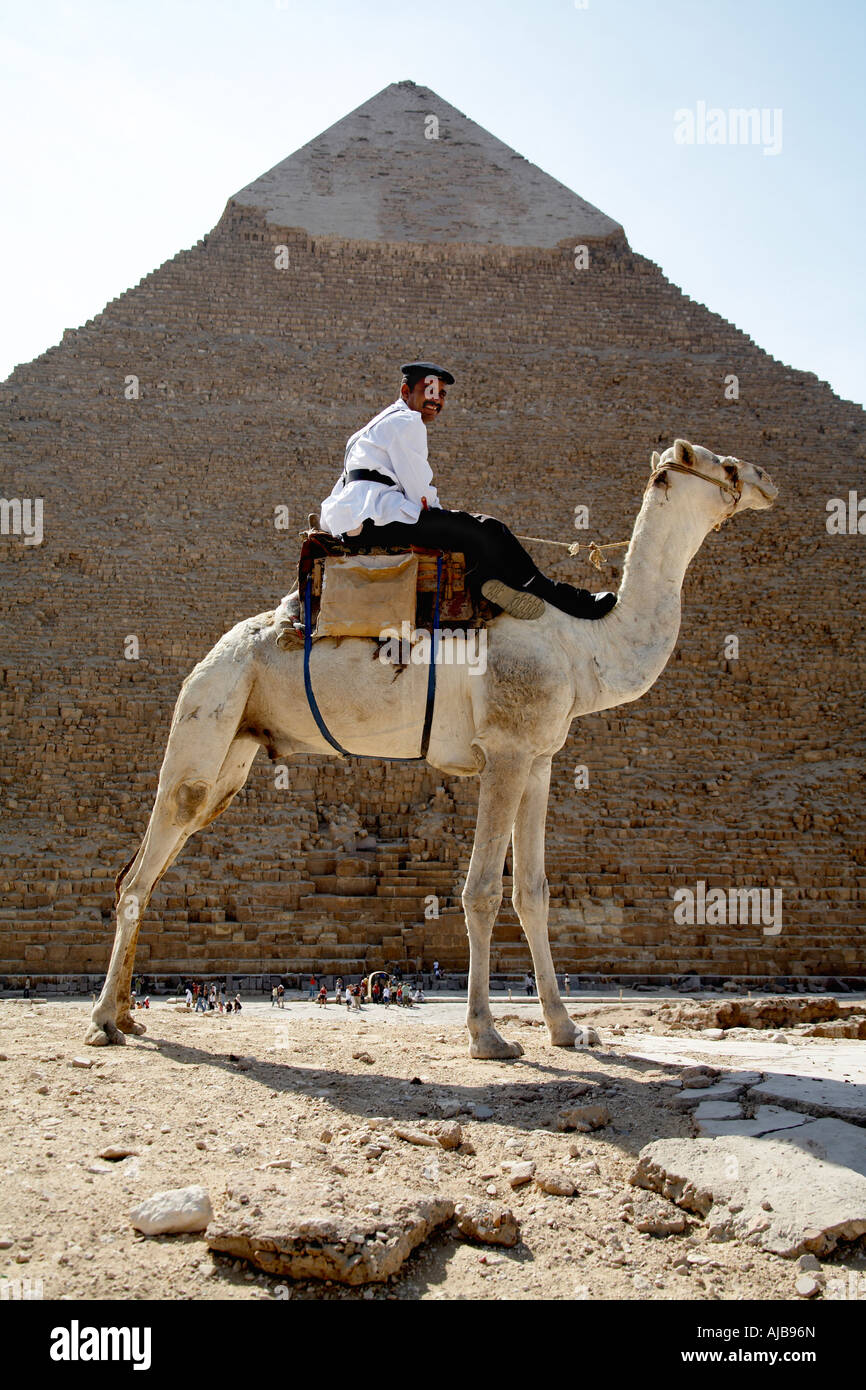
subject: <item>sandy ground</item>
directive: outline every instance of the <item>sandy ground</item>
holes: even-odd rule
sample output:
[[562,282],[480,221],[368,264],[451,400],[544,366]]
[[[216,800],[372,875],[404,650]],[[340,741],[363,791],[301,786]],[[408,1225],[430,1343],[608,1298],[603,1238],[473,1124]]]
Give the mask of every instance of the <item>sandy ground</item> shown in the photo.
[[[368,1006],[358,1015],[293,999],[282,1011],[248,1000],[240,1018],[190,1014],[159,999],[144,1016],[149,1032],[120,1049],[83,1047],[90,1002],[0,1000],[0,1085],[4,1099],[0,1199],[0,1278],[41,1281],[44,1299],[569,1299],[793,1299],[797,1265],[738,1242],[708,1243],[697,1217],[686,1233],[661,1237],[638,1233],[622,1214],[637,1153],[651,1139],[693,1134],[690,1117],[671,1108],[674,1080],[690,1057],[739,1068],[771,1053],[777,1070],[792,1070],[780,1053],[814,1061],[813,1072],[866,1080],[866,1042],[796,1038],[783,1048],[738,1029],[736,1044],[662,1032],[656,1017],[663,997],[623,999],[570,998],[571,1015],[600,1029],[603,1047],[589,1051],[550,1048],[537,1000],[498,1000],[493,1008],[504,1035],[522,1042],[526,1055],[512,1063],[469,1060],[463,1021],[466,1000],[437,998],[414,1010]],[[290,1285],[209,1253],[203,1235],[139,1236],[130,1225],[130,1208],[155,1191],[203,1183],[218,1214],[276,1196],[288,1175],[263,1165],[288,1156],[307,1169],[311,1183],[335,1193],[349,1209],[378,1203],[384,1213],[397,1189],[508,1205],[521,1224],[521,1241],[513,1250],[468,1243],[449,1224],[418,1250],[389,1284],[355,1289],[315,1282]],[[435,1119],[448,1102],[490,1108],[489,1118],[457,1115],[472,1153],[425,1149],[388,1135],[389,1126]],[[567,1175],[578,1189],[571,1198],[543,1193],[533,1182],[512,1191],[501,1164],[531,1158],[539,1169]],[[552,1117],[565,1105],[606,1104],[612,1122],[593,1133],[555,1133]],[[831,1255],[824,1268],[854,1271],[866,1291],[866,1254],[862,1243]],[[118,1162],[98,1157],[110,1144],[135,1151]],[[654,1045],[666,1050],[665,1061],[643,1060],[635,1054]],[[370,1154],[370,1136],[385,1134],[388,1147]]]

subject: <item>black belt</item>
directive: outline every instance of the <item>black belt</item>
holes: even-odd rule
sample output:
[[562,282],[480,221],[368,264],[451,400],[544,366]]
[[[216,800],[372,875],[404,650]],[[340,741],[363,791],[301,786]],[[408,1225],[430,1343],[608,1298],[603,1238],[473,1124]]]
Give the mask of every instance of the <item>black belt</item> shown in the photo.
[[362,481],[378,482],[390,487],[397,486],[396,480],[392,477],[367,469],[352,469],[343,472],[341,480],[344,486],[349,482]]

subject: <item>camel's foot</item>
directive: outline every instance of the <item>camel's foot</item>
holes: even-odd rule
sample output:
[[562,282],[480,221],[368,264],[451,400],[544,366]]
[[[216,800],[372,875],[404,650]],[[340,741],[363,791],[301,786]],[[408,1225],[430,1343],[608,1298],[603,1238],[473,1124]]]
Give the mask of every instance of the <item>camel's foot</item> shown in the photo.
[[578,1030],[568,1016],[563,1020],[559,1020],[548,1024],[549,1038],[552,1046],[573,1048],[577,1038]]
[[127,1041],[124,1035],[118,1028],[115,1023],[109,1020],[92,1020],[85,1038],[85,1044],[92,1046],[123,1045]]
[[473,1038],[470,1045],[470,1056],[475,1059],[512,1059],[522,1056],[524,1050],[518,1042],[508,1043],[494,1028],[490,1027]]
[[116,1026],[122,1033],[130,1035],[140,1035],[147,1032],[146,1025],[133,1018],[132,1014],[127,1014],[117,1019]]

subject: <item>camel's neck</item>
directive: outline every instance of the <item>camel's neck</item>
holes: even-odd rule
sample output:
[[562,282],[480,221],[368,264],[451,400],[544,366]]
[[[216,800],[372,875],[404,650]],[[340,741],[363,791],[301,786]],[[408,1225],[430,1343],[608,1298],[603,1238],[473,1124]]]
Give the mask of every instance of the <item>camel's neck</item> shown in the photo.
[[600,709],[639,698],[657,680],[675,646],[680,624],[680,597],[685,570],[703,541],[711,523],[698,506],[693,493],[666,500],[663,489],[651,488],[645,495],[628,550],[616,608],[604,619],[594,624],[575,623],[581,631],[576,636],[585,662],[589,643],[600,698],[594,707]]

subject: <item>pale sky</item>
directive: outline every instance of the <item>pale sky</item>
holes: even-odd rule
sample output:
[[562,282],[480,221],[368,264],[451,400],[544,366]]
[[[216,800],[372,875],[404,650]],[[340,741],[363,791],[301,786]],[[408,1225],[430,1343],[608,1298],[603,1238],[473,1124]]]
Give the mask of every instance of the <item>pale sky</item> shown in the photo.
[[[865,0],[589,0],[466,0],[452,6],[402,0],[102,0],[1,0],[0,15],[2,221],[0,377],[36,355],[215,225],[229,196],[394,80],[424,84],[623,225],[633,249],[653,259],[683,292],[726,317],[782,362],[814,372],[843,396],[863,403],[866,378],[866,277],[863,270],[866,14]],[[757,144],[676,143],[677,111],[698,112],[755,107],[766,112],[766,134]]]

